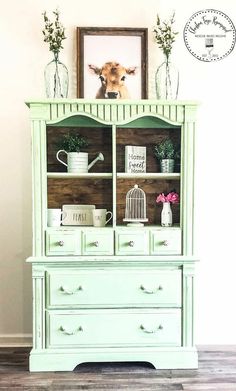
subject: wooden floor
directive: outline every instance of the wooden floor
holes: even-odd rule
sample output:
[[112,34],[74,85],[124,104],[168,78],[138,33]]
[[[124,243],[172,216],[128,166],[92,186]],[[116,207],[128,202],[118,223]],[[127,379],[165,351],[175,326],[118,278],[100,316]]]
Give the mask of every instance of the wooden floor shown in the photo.
[[153,391],[175,391],[179,390],[196,391],[236,391],[236,347],[224,349],[221,347],[216,347],[214,351],[204,348],[199,351],[199,370],[155,370],[150,364],[144,363],[121,363],[83,364],[79,366],[72,372],[29,373],[28,368],[28,364],[29,348],[0,348],[0,391],[6,390],[23,391],[49,390],[56,391],[64,390],[68,391],[81,390],[125,390],[144,391],[148,390]]

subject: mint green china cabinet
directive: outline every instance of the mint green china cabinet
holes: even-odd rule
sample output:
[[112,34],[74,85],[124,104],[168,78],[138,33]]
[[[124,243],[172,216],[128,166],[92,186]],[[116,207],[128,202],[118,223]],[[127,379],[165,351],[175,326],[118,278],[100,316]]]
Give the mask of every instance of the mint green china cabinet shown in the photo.
[[[193,102],[145,100],[133,101],[64,99],[26,102],[30,110],[32,135],[33,187],[33,254],[27,261],[32,263],[33,293],[33,348],[30,355],[30,371],[71,371],[79,364],[85,362],[142,361],[151,362],[156,369],[197,368],[198,363],[197,352],[194,343],[194,267],[197,260],[194,251],[194,137],[197,104]],[[59,139],[71,129],[88,138],[88,154],[91,161],[99,151],[103,153],[105,159],[85,174],[67,173],[64,166],[56,160]],[[47,227],[47,208],[60,208],[67,204],[92,205],[112,211],[113,219],[105,227],[99,228],[91,226],[71,226]],[[137,183],[146,193],[148,222],[142,227],[127,226],[123,219],[125,215],[125,198],[127,193]],[[168,136],[181,146],[181,157],[174,173],[162,173],[154,155],[154,145]],[[172,206],[174,223],[172,227],[162,227],[160,223],[161,205],[155,202],[157,195],[162,192],[168,192],[174,189],[180,194],[180,204]],[[126,145],[146,146],[146,173],[125,173],[125,149]]]

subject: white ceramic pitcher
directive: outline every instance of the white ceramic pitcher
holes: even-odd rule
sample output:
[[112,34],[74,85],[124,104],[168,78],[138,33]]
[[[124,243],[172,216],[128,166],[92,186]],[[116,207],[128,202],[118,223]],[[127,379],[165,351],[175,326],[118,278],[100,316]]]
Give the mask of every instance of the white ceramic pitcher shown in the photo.
[[[104,155],[100,152],[96,158],[89,164],[88,163],[88,153],[86,152],[69,152],[69,153],[64,150],[59,150],[56,155],[57,160],[61,163],[67,167],[67,172],[70,173],[88,173],[88,172],[93,165],[99,160],[104,161]],[[60,159],[59,156],[62,152],[63,153],[67,155],[67,163]]]

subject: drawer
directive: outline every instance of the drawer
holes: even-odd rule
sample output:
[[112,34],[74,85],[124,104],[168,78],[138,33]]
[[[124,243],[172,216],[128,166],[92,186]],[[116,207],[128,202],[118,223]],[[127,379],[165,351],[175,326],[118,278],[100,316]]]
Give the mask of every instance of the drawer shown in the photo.
[[113,255],[114,253],[114,232],[112,229],[100,228],[96,229],[83,231],[82,236],[82,254],[85,255]]
[[151,231],[150,233],[151,237],[150,236],[151,246],[151,254],[154,255],[181,255],[181,229],[179,228],[159,228],[161,229],[156,229]]
[[141,228],[137,230],[134,229],[130,230],[123,230],[119,231],[119,229],[116,233],[116,255],[147,255],[149,251],[149,242],[148,231],[144,229]]
[[50,256],[51,255],[63,256],[66,255],[80,255],[81,253],[81,234],[76,232],[70,231],[62,231],[48,232],[47,230],[46,235],[46,255]]
[[46,274],[46,286],[47,308],[53,308],[67,306],[71,308],[91,307],[95,306],[120,307],[137,306],[180,307],[182,302],[181,292],[182,280],[182,273],[180,269],[166,270],[133,270],[129,269],[124,271],[118,270],[80,270],[76,269],[68,270],[61,269],[59,270],[48,270]]
[[86,346],[119,346],[123,345],[128,346],[181,346],[181,310],[86,310],[88,311],[66,312],[52,311],[47,313],[46,322],[47,348],[64,347],[76,348]]

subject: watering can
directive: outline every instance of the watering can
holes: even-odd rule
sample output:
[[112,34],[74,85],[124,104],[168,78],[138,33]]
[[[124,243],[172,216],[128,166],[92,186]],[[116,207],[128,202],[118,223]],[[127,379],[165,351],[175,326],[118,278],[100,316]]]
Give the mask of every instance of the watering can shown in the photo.
[[[96,157],[89,165],[88,160],[88,153],[86,152],[67,152],[64,150],[59,150],[56,155],[57,160],[61,163],[67,167],[67,172],[70,173],[88,173],[88,172],[93,165],[98,161],[104,161],[104,156],[100,151]],[[67,155],[67,163],[60,159],[59,156],[62,152],[63,153]]]

